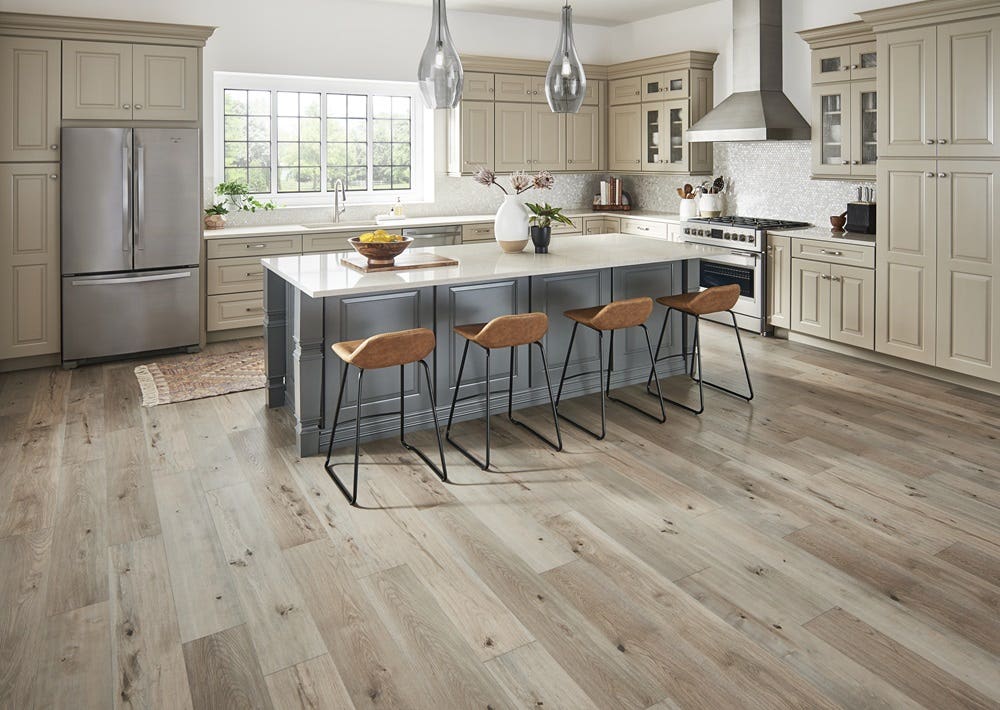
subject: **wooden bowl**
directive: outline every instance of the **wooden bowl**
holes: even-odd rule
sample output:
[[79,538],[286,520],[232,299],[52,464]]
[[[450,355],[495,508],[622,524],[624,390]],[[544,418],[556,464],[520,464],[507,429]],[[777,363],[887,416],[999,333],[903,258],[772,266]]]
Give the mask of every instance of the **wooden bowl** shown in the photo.
[[841,215],[830,216],[830,222],[833,229],[837,231],[843,231],[846,223],[846,217]]
[[413,237],[404,237],[402,241],[386,242],[361,242],[358,236],[348,240],[351,245],[358,253],[367,258],[369,266],[390,266],[394,264],[394,259],[409,247],[413,241]]

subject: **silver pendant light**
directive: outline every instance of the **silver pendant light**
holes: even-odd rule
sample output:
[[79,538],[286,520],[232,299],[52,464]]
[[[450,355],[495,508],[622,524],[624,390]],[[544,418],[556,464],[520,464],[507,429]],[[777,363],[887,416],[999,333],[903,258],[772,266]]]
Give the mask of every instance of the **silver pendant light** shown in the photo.
[[445,0],[433,0],[433,14],[430,35],[418,67],[418,83],[426,105],[431,108],[452,108],[458,105],[462,95],[464,77],[462,65],[448,28],[445,5]]
[[551,110],[556,113],[575,113],[579,111],[586,93],[586,79],[583,67],[576,52],[573,36],[571,13],[572,9],[567,1],[562,10],[560,37],[546,76],[545,87],[546,97]]

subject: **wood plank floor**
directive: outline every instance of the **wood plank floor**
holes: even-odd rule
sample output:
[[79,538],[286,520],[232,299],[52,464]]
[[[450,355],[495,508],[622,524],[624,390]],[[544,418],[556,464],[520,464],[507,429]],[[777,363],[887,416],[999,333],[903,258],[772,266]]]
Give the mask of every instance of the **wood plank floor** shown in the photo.
[[[599,443],[566,425],[565,451],[556,454],[499,416],[494,421],[494,471],[481,472],[450,448],[448,486],[388,439],[364,446],[362,509],[351,509],[323,471],[321,458],[297,458],[286,413],[266,410],[262,391],[144,409],[129,362],[0,375],[0,708],[586,708],[999,708],[1000,697],[1000,398],[787,342],[746,338],[757,397],[751,404],[711,391],[701,418],[673,409],[663,426],[609,404],[609,438]],[[706,368],[734,387],[740,373],[730,330],[706,331]],[[595,423],[596,398],[567,402],[569,412]],[[466,445],[483,442],[481,421],[456,428]],[[524,411],[524,421],[548,431],[546,409]],[[419,431],[414,443],[433,448],[433,434]],[[630,389],[623,396],[650,406],[654,400]],[[216,352],[255,345],[243,341],[212,346]]]

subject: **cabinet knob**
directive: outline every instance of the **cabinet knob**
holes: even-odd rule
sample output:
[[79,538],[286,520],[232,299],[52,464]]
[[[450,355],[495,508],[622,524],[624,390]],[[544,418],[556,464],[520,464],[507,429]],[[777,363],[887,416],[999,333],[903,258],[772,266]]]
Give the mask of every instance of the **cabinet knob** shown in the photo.
[[947,139],[938,139],[938,144],[945,144],[947,143]]
[[634,94],[635,95],[637,96],[641,94],[640,93],[639,91],[635,91]]
[[859,163],[859,161],[857,160],[852,160],[851,163],[853,165],[858,165]]
[[829,280],[831,279],[830,275],[826,274],[821,274],[820,277],[823,280]]
[[142,104],[138,104],[138,103],[134,105],[134,107],[136,110],[140,110],[143,108]]
[[841,277],[837,276],[833,276],[831,277],[827,277],[831,280],[837,282],[841,281]]
[[946,178],[948,175],[948,173],[944,172],[940,172],[936,175],[940,178]]
[[926,139],[925,142],[928,145],[934,145],[936,141],[934,139],[930,138],[928,139]]
[[847,160],[843,160],[842,163],[842,165],[848,165],[849,163],[849,161]]
[[130,104],[126,103],[124,104],[122,104],[122,108],[125,109],[129,109],[131,108]]
[[851,70],[857,70],[859,67],[859,65],[855,64],[850,65],[850,67]]
[[842,67],[842,71],[849,71],[851,68],[851,66],[849,65],[845,65]]
[[489,93],[495,93],[495,89],[492,87],[490,88],[489,89]]
[[569,159],[567,161],[568,164],[572,164],[573,162],[573,160]]
[[935,173],[931,172],[926,172],[925,175],[925,177],[931,178],[935,177]]
[[50,147],[51,150],[58,150],[59,147],[58,144],[51,144]]
[[49,177],[50,179],[54,180],[58,179],[58,175],[56,174],[50,174]]

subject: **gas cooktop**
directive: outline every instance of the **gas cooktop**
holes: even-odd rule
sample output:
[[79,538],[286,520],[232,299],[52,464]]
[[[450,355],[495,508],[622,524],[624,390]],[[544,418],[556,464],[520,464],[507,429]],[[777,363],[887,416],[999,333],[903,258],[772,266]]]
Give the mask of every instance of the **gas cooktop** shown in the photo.
[[806,227],[811,225],[805,222],[760,218],[753,218],[738,216],[727,216],[725,217],[703,218],[693,218],[688,221],[697,223],[765,230],[784,229]]

